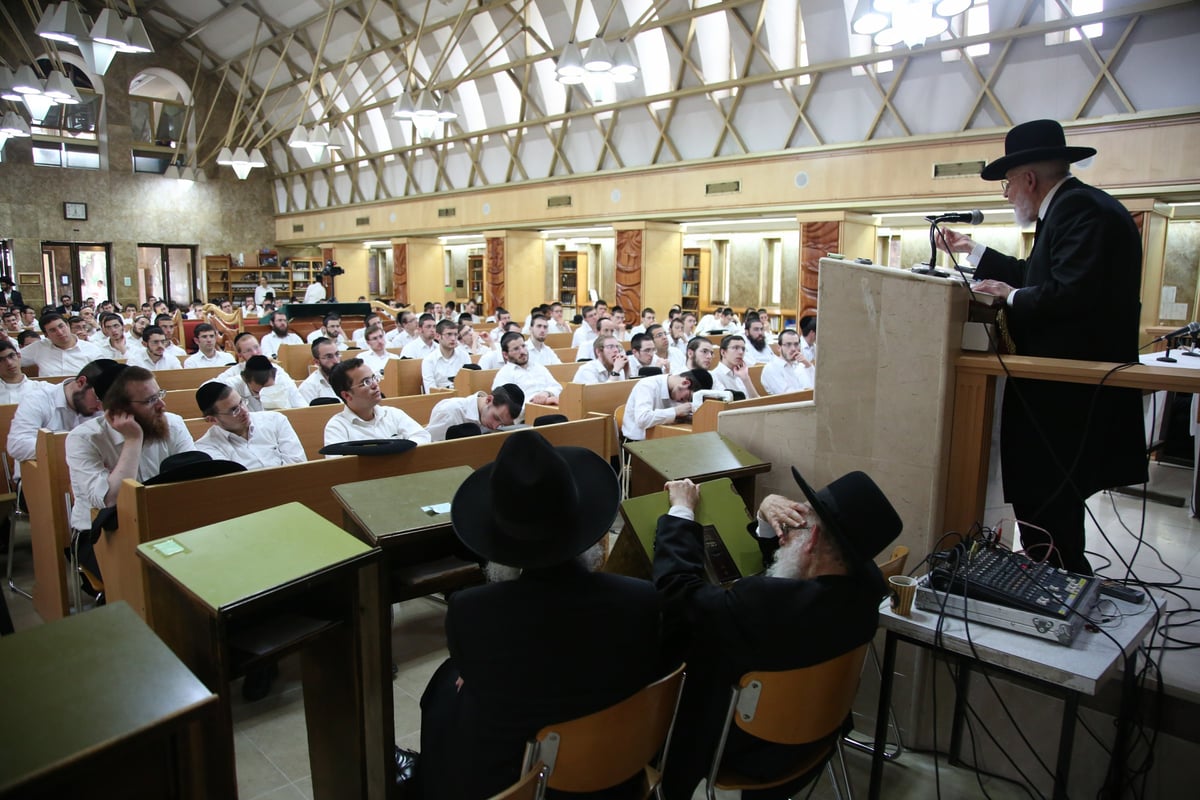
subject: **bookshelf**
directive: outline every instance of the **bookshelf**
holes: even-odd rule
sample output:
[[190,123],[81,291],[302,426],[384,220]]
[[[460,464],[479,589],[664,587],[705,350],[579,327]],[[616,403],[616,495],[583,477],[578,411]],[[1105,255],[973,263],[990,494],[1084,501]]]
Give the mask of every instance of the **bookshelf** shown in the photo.
[[484,256],[480,254],[472,254],[467,257],[468,277],[468,299],[474,300],[477,304],[477,314],[485,315],[483,299],[485,294],[484,285]]
[[257,255],[257,263],[253,266],[234,266],[232,257],[228,255],[210,255],[204,257],[205,285],[207,298],[218,302],[223,299],[230,299],[238,306],[247,295],[252,296],[261,275],[266,277],[270,288],[275,294],[277,303],[287,301],[293,295],[302,295],[310,282],[312,274],[319,274],[325,265],[321,258],[280,258],[275,250],[262,250]]
[[559,251],[558,256],[558,275],[557,279],[558,297],[564,308],[564,315],[568,319],[581,312],[582,306],[587,304],[588,297],[587,254],[582,252],[568,251]]
[[228,297],[230,285],[230,274],[233,261],[231,255],[205,255],[204,259],[205,291],[208,299]]
[[709,249],[693,248],[686,248],[683,252],[680,298],[680,305],[683,310],[691,310],[700,313],[702,302],[708,303],[711,256]]

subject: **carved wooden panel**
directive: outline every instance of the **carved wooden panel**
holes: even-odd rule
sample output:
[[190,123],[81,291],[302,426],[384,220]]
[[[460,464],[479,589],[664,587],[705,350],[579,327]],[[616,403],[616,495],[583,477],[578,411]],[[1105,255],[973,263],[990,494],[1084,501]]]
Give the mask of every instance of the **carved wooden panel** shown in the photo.
[[[335,284],[335,278],[332,276],[322,276],[322,283],[326,292],[326,297],[332,300],[336,299]],[[330,247],[322,250],[322,260],[327,263],[335,260],[334,249]]]
[[642,276],[644,253],[643,249],[644,241],[642,230],[616,230],[615,262],[615,303],[626,310],[626,319],[637,317],[642,307]]
[[404,305],[409,302],[408,297],[407,274],[408,269],[407,260],[407,243],[393,245],[393,298]]
[[801,242],[799,279],[798,318],[816,314],[820,259],[830,252],[838,252],[840,245],[841,224],[836,221],[805,222],[801,226]]
[[486,291],[485,304],[488,309],[495,309],[505,305],[505,243],[503,237],[491,237],[486,240],[485,268],[486,272]]

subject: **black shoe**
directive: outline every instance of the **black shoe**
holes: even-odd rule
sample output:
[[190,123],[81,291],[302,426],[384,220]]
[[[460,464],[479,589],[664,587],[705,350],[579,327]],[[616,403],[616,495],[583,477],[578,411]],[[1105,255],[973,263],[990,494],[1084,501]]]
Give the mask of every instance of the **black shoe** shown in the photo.
[[[394,778],[397,786],[405,786],[407,790],[415,787],[414,779],[419,756],[419,752],[395,746],[394,751],[394,759],[395,769]],[[412,796],[410,792],[404,796]]]
[[248,702],[254,702],[262,699],[269,694],[272,683],[278,672],[277,665],[273,662],[267,665],[256,667],[247,671],[242,687],[242,695],[244,700]]

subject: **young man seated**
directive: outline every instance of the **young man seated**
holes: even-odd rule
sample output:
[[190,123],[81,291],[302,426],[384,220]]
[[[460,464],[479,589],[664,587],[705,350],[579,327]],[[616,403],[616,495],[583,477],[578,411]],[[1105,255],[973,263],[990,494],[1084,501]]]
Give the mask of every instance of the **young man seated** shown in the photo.
[[382,396],[377,375],[360,359],[354,358],[339,362],[333,369],[329,379],[331,386],[345,405],[344,409],[329,420],[324,431],[324,445],[376,439],[406,439],[421,444],[431,442],[429,432],[401,410],[381,405]]

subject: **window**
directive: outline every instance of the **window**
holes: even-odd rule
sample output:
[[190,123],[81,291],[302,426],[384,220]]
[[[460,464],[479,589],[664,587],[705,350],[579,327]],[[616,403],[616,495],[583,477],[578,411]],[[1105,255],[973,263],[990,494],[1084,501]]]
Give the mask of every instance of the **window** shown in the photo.
[[[63,62],[65,73],[79,92],[82,102],[75,104],[57,104],[50,106],[42,120],[34,120],[31,125],[31,143],[33,164],[41,166],[98,170],[101,166],[98,131],[103,96],[94,90],[90,81],[81,69],[68,62]],[[52,68],[49,60],[42,59],[37,63],[44,74]]]
[[[1074,16],[1081,16],[1100,12],[1104,10],[1104,0],[1044,0],[1044,21],[1050,22]],[[1103,23],[1094,23],[1088,25],[1073,27],[1067,30],[1045,34],[1045,44],[1049,46],[1081,40],[1080,30],[1086,38],[1099,38],[1103,33]],[[1070,12],[1064,11],[1063,5]]]
[[188,113],[191,107],[191,95],[187,84],[171,71],[158,68],[151,68],[138,73],[129,84],[130,121],[132,144],[131,154],[134,173],[162,174],[172,163],[182,166],[188,163],[195,144],[195,131],[194,118]]
[[185,305],[194,297],[202,296],[199,287],[195,285],[195,245],[184,245],[139,244],[137,250],[138,269],[137,274],[137,291],[139,304],[146,301],[151,296]]

